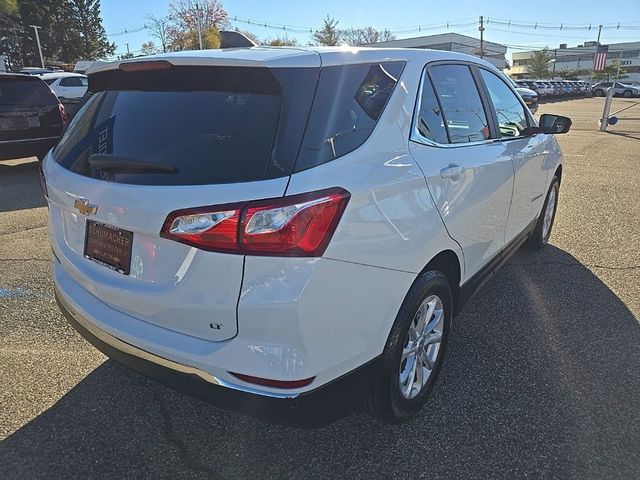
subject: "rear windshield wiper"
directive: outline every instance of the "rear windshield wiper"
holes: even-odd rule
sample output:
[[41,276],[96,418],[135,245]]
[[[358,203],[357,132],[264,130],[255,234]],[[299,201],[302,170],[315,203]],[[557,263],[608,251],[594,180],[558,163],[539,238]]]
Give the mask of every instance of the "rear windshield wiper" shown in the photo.
[[92,167],[103,170],[109,170],[130,173],[178,173],[178,168],[172,165],[163,165],[146,162],[142,160],[131,157],[111,154],[92,154],[89,158],[88,162]]

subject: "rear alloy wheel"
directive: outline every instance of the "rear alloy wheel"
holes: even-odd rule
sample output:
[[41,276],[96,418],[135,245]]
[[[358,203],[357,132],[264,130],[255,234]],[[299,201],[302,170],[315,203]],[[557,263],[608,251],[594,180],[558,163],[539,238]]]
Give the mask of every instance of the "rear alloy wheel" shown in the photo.
[[439,271],[428,271],[417,279],[405,299],[390,333],[383,355],[382,370],[374,382],[368,406],[369,412],[378,419],[386,423],[400,423],[408,420],[418,413],[426,401],[435,383],[444,354],[452,315],[452,294],[447,277]]
[[540,249],[547,245],[551,232],[556,213],[559,190],[560,183],[558,177],[554,176],[540,215],[537,221],[535,229],[525,244],[529,249]]
[[623,93],[623,97],[628,98],[629,98],[633,95],[632,94],[631,90],[625,90]]
[[399,375],[398,379],[402,396],[407,399],[412,399],[419,395],[429,378],[436,364],[442,340],[442,329],[444,325],[444,313],[441,299],[435,295],[430,295],[423,302],[410,325],[405,341],[400,362]]

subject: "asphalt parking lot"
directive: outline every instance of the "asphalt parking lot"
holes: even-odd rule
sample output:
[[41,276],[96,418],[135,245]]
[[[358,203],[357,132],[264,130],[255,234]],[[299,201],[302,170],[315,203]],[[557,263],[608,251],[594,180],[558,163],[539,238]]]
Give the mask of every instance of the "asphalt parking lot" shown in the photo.
[[[557,219],[549,247],[540,253],[518,252],[481,291],[454,322],[447,358],[438,386],[423,414],[404,426],[386,426],[374,423],[361,411],[327,427],[311,431],[286,428],[227,412],[160,386],[105,359],[66,324],[53,299],[45,204],[39,189],[35,158],[0,163],[0,478],[338,478],[621,478],[636,478],[640,469],[640,140],[640,104],[620,114],[622,120],[606,134],[596,130],[604,99],[590,98],[543,104],[538,113],[564,114],[574,119],[571,133],[558,137],[566,157]],[[612,112],[639,101],[615,99]]]

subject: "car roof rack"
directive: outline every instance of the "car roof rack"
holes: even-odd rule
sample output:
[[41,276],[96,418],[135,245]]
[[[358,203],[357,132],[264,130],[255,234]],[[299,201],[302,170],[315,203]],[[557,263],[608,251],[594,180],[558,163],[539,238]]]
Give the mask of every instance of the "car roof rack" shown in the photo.
[[239,32],[235,31],[220,31],[220,49],[235,48],[246,48],[255,47],[258,45],[256,43],[245,35]]

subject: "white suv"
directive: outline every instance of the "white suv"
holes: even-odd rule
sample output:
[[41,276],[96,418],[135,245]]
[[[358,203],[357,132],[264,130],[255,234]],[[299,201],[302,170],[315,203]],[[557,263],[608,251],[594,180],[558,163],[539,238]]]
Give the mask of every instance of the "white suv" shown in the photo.
[[61,310],[80,333],[107,355],[145,374],[226,407],[288,423],[321,425],[364,403],[384,422],[401,422],[415,415],[424,403],[440,369],[453,316],[482,282],[524,242],[538,249],[546,244],[553,221],[562,171],[561,152],[552,134],[568,131],[570,119],[543,114],[538,125],[508,80],[489,63],[474,57],[448,52],[410,49],[297,48],[248,48],[175,53],[105,65],[89,74],[89,97],[58,145],[43,162],[44,189],[48,199],[55,291]]
[[59,72],[61,73],[53,73],[43,74],[39,77],[47,84],[59,99],[79,99],[84,96],[87,90],[88,82],[87,77],[84,75],[73,73]]

